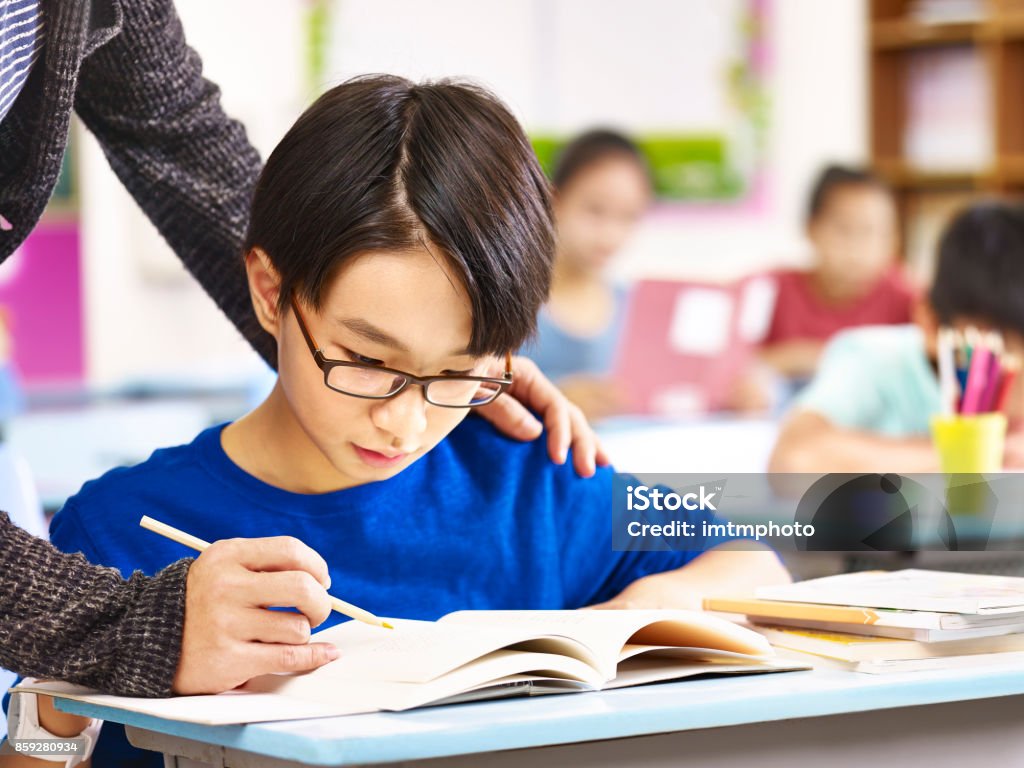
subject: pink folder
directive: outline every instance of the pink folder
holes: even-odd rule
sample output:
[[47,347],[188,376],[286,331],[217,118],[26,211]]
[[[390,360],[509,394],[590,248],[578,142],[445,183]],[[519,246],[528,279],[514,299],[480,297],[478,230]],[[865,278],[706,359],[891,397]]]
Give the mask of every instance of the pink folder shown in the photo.
[[774,307],[777,288],[772,277],[758,275],[730,283],[648,280],[637,283],[633,288],[613,373],[629,399],[632,412],[670,416],[686,416],[722,409],[738,377],[748,366],[756,348],[766,335]]

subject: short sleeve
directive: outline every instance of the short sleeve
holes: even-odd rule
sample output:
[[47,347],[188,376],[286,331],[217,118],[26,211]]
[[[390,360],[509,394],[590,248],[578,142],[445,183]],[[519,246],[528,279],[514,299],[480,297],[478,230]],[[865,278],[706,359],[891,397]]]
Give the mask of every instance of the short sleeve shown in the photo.
[[878,367],[870,352],[860,340],[857,331],[839,333],[827,344],[820,361],[817,373],[809,384],[797,397],[793,409],[811,411],[819,414],[837,426],[853,429],[867,429],[876,424],[883,405],[883,397],[872,374]]

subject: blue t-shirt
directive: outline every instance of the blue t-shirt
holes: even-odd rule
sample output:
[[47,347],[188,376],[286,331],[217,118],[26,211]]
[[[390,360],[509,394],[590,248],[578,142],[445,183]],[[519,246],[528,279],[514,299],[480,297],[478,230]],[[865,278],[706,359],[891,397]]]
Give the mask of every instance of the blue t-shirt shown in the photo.
[[[149,574],[190,553],[182,546],[138,527],[140,517],[146,514],[204,539],[292,535],[316,548],[330,565],[333,593],[379,615],[433,620],[458,609],[572,609],[612,598],[639,577],[680,567],[697,555],[693,552],[615,552],[611,544],[612,470],[604,468],[592,479],[578,478],[568,461],[563,467],[550,462],[544,438],[523,444],[500,435],[484,420],[471,415],[427,455],[391,479],[319,495],[296,494],[269,485],[244,472],[222,451],[219,426],[202,432],[190,445],[160,450],[140,466],[114,470],[88,484],[54,517],[50,540],[63,551],[82,551],[90,561],[118,568],[126,577],[137,568]],[[93,760],[96,765],[123,765],[149,756],[127,745],[121,726],[105,726]],[[688,519],[698,525],[708,514],[694,511]],[[161,765],[155,756],[137,765]],[[700,542],[707,549],[725,540]],[[343,619],[333,613],[325,627]]]
[[867,431],[895,438],[928,435],[930,417],[941,411],[941,396],[937,375],[927,355],[923,334],[916,325],[866,327],[840,332],[827,344],[812,382],[795,399],[795,408],[819,413],[836,426]]
[[521,350],[522,354],[529,356],[550,379],[557,381],[573,375],[610,376],[622,333],[628,301],[628,292],[623,286],[613,286],[613,308],[611,320],[602,332],[592,336],[581,336],[568,332],[554,320],[545,306],[538,314],[538,328],[536,337]]

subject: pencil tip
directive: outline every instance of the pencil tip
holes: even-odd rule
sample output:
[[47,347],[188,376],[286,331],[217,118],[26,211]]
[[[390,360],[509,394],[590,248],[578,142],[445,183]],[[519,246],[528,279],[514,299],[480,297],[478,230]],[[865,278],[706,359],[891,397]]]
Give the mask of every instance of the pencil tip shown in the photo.
[[384,628],[391,629],[395,628],[392,625],[386,622],[381,622],[381,626]]

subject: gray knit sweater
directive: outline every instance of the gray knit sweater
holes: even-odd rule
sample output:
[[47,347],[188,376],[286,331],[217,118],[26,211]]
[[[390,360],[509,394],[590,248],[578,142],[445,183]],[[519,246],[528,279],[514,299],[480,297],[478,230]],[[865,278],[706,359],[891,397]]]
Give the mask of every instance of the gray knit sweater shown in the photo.
[[[14,227],[0,233],[0,262],[10,255],[35,226],[54,188],[67,141],[70,115],[73,108],[101,144],[114,171],[181,259],[229,318],[267,360],[273,362],[273,345],[257,324],[251,308],[240,251],[251,191],[261,163],[240,125],[228,119],[220,107],[218,88],[202,78],[199,56],[187,46],[171,0],[45,0],[48,24],[44,53],[0,129],[0,212]],[[123,694],[150,696],[169,694],[180,651],[188,560],[172,566],[151,579],[137,574],[125,583],[114,571],[89,565],[81,556],[65,555],[23,533],[0,513],[0,665],[26,675],[54,677]]]

